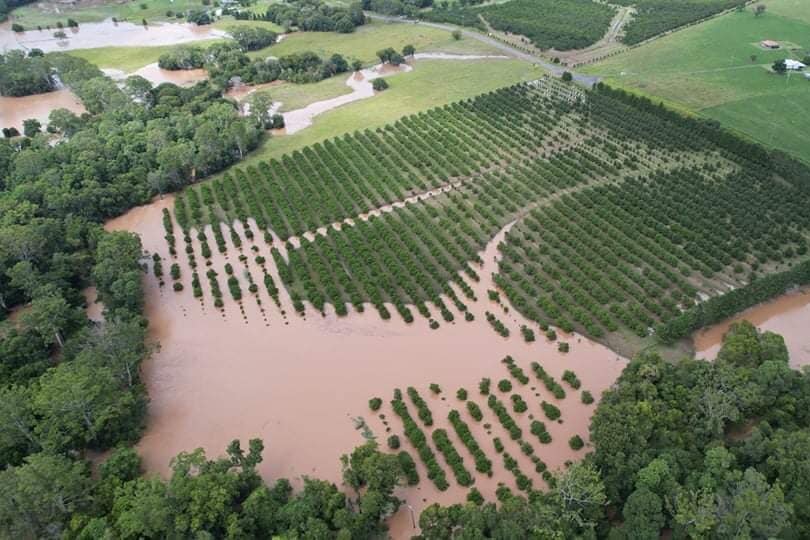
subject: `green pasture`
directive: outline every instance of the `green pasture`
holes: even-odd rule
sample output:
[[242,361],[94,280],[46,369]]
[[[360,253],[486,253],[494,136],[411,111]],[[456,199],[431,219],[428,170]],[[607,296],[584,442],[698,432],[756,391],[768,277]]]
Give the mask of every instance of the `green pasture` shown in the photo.
[[288,35],[279,43],[249,54],[254,57],[279,56],[306,51],[312,51],[324,56],[338,53],[348,58],[356,58],[367,64],[376,61],[376,51],[388,47],[392,47],[400,52],[404,45],[413,44],[417,52],[442,52],[480,54],[498,54],[498,51],[487,45],[475,40],[467,38],[456,41],[448,31],[413,24],[389,23],[375,21],[357,28],[354,33],[344,34],[329,32],[299,32]]
[[[810,161],[810,123],[807,112],[810,108],[810,81],[801,74],[777,75],[770,70],[771,64],[778,59],[787,58],[801,59],[810,52],[810,3],[803,0],[776,0],[768,3],[765,15],[756,18],[750,9],[740,13],[731,13],[662,38],[582,70],[603,76],[608,83],[661,100],[677,108],[689,110],[718,121],[764,144],[783,149]],[[758,43],[766,38],[783,43],[783,49],[765,50]]]

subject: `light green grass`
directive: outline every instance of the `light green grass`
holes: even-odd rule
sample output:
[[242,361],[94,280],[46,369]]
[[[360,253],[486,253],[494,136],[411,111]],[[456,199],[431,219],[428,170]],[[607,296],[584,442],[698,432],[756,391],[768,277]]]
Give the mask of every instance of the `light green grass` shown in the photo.
[[[313,125],[295,134],[270,138],[239,165],[249,164],[276,157],[304,146],[359,129],[374,128],[390,123],[403,116],[470,97],[519,82],[535,79],[543,75],[543,71],[527,63],[515,60],[448,61],[443,60],[423,60],[416,62],[414,71],[386,77],[391,88],[373,97],[347,105],[315,117]],[[271,89],[271,95],[276,96],[275,89]]]
[[495,54],[499,52],[488,45],[472,39],[453,40],[451,33],[443,30],[413,24],[389,23],[375,21],[357,28],[354,33],[346,34],[327,32],[298,32],[286,36],[282,42],[249,54],[254,57],[279,56],[306,51],[312,51],[324,56],[338,53],[348,58],[358,59],[367,64],[374,62],[378,50],[388,47],[392,47],[400,52],[405,44],[413,44],[417,52],[448,52],[478,54]]
[[213,27],[221,30],[228,31],[229,28],[246,26],[249,27],[262,27],[277,33],[283,33],[284,29],[280,26],[274,23],[267,21],[236,20],[231,17],[223,17],[212,24]]
[[[75,6],[68,4],[52,2],[39,2],[20,7],[12,11],[12,16],[15,21],[27,27],[53,25],[58,21],[66,22],[69,17],[81,23],[86,22],[97,22],[114,17],[120,20],[139,22],[144,18],[150,21],[167,20],[166,14],[167,10],[178,11],[184,11],[191,8],[204,8],[200,0],[141,0],[131,0],[123,3],[119,3],[111,1],[99,5],[87,2],[80,2]],[[141,9],[140,4],[145,4],[146,9]],[[58,6],[59,13],[55,12]]]
[[[157,62],[160,55],[177,47],[170,45],[166,46],[144,47],[140,46],[124,47],[103,47],[87,49],[78,49],[67,51],[71,55],[83,58],[100,68],[111,68],[120,69],[126,72],[132,72],[146,65]],[[215,39],[208,41],[194,42],[195,46],[205,46],[222,40]]]
[[346,84],[346,75],[339,75],[311,84],[295,84],[286,82],[267,90],[272,97],[273,101],[281,101],[280,113],[305,107],[314,102],[333,98],[353,91]]
[[[767,14],[755,18],[750,10],[743,13],[732,13],[675,33],[587,68],[583,71],[604,76],[609,84],[647,95],[683,109],[687,109],[716,120],[762,143],[789,151],[810,162],[810,82],[798,74],[783,76],[772,74],[768,68],[775,60],[787,57],[800,58],[810,50],[810,2],[803,0],[775,0],[767,3]],[[802,50],[765,50],[757,45],[764,38],[798,45]]]

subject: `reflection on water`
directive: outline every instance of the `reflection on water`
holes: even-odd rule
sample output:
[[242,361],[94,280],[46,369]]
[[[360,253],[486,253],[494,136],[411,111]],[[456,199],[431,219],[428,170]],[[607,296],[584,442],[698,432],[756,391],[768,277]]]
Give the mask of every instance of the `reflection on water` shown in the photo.
[[790,354],[791,365],[795,368],[810,364],[810,289],[803,289],[782,296],[773,301],[756,306],[730,319],[699,332],[694,337],[694,341],[697,358],[714,359],[720,348],[723,336],[728,330],[733,322],[748,320],[763,331],[772,331],[783,336]]
[[[161,289],[152,274],[145,278],[146,308],[152,338],[161,342],[160,350],[144,365],[144,378],[150,397],[148,428],[138,447],[148,471],[167,473],[170,458],[179,452],[201,446],[213,455],[221,453],[230,440],[261,436],[266,444],[265,459],[260,468],[264,478],[316,476],[340,483],[339,456],[364,441],[351,419],[362,416],[384,445],[386,428],[368,409],[368,400],[375,395],[385,399],[384,411],[397,434],[403,427],[387,406],[394,388],[417,387],[431,405],[438,425],[444,425],[449,407],[461,408],[453,395],[463,385],[484,410],[485,422],[499,425],[476,389],[482,376],[496,381],[509,375],[499,360],[511,354],[533,380],[521,391],[535,416],[542,419],[539,400],[554,400],[530,373],[529,362],[538,361],[558,380],[564,369],[573,369],[596,398],[617,379],[626,362],[604,347],[577,336],[567,336],[573,351],[564,356],[542,338],[530,345],[520,339],[521,316],[487,300],[486,289],[495,266],[496,246],[506,232],[502,231],[483,254],[482,283],[472,284],[479,301],[468,304],[477,320],[468,323],[456,312],[456,324],[443,323],[439,330],[430,330],[422,317],[409,326],[397,317],[384,322],[373,309],[339,318],[330,313],[324,316],[309,308],[305,319],[293,313],[289,297],[282,291],[280,309],[261,288],[261,305],[246,291],[245,269],[261,284],[262,271],[254,261],[253,244],[270,262],[269,247],[261,241],[252,244],[237,225],[248,261],[241,263],[227,233],[228,257],[215,252],[211,258],[226,296],[224,311],[214,309],[206,282],[204,303],[192,298],[186,255],[178,256],[185,290],[176,294],[169,283]],[[565,423],[546,422],[554,440],[549,446],[532,443],[552,470],[582,455],[569,449],[567,439],[575,433],[587,438],[589,418],[595,406],[583,405],[574,391],[559,403]],[[134,210],[106,224],[109,230],[130,230],[141,234],[146,252],[162,254],[165,268],[170,267],[160,210],[173,204],[171,197]],[[430,502],[461,502],[468,491],[455,485],[442,494],[435,491],[420,462],[421,486],[402,493],[417,513]],[[501,458],[493,452],[491,438],[504,432],[488,435],[462,412],[496,467],[492,480],[477,474],[476,486],[491,499],[499,480],[515,487],[512,475],[504,470]],[[241,307],[230,299],[224,281],[226,261],[235,266],[245,297]],[[504,340],[485,321],[484,310],[496,311],[514,336]],[[405,506],[391,521],[397,536],[411,535],[409,511]],[[428,384],[437,382],[445,391],[447,401],[429,395]],[[520,466],[541,487],[544,483],[528,464]],[[506,439],[508,451],[517,458],[521,452]],[[528,412],[520,421],[528,441]],[[192,234],[196,253],[201,253],[196,234]],[[449,429],[459,451],[467,452]],[[276,270],[268,266],[269,273],[280,283]],[[200,264],[202,281],[207,267]],[[405,440],[404,446],[416,454]]]
[[68,109],[78,115],[83,114],[86,110],[77,96],[68,89],[61,89],[46,93],[20,97],[8,97],[0,96],[0,127],[16,127],[21,133],[24,120],[34,118],[46,125],[51,111],[60,108]]
[[0,51],[17,48],[26,49],[37,48],[47,52],[114,46],[149,46],[172,45],[217,38],[227,37],[227,33],[207,26],[199,26],[188,23],[153,23],[145,26],[128,22],[114,22],[110,19],[102,22],[83,23],[77,28],[65,28],[66,39],[58,39],[53,36],[57,29],[47,30],[28,29],[24,32],[12,32],[8,21],[0,25]]

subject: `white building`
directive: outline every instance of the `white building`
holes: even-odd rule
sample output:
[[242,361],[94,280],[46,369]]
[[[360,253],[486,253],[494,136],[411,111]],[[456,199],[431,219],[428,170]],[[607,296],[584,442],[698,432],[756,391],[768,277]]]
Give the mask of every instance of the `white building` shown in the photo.
[[790,59],[786,59],[785,61],[785,65],[787,70],[801,70],[803,69],[807,66],[801,62],[794,60]]

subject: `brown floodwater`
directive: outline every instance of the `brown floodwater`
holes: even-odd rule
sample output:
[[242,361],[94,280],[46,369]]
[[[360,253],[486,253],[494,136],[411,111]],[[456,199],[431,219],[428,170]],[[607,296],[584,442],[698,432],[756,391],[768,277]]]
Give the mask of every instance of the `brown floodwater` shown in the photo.
[[110,19],[102,22],[83,23],[77,28],[66,28],[62,30],[66,35],[66,39],[58,39],[53,36],[57,29],[46,30],[29,29],[19,33],[10,31],[10,22],[0,24],[0,50],[37,48],[47,52],[114,46],[155,46],[183,44],[203,40],[227,37],[227,33],[208,26],[199,26],[188,23],[153,23],[145,26],[128,22],[114,22]]
[[[243,265],[226,232],[227,257],[217,253],[210,226],[205,229],[214,252],[211,260],[226,298],[224,310],[214,309],[203,263],[199,267],[205,295],[203,303],[191,295],[191,273],[183,252],[178,256],[185,291],[174,293],[169,282],[162,288],[151,273],[144,279],[151,338],[160,342],[160,349],[143,365],[143,377],[150,396],[147,430],[138,445],[146,470],[166,475],[170,459],[179,452],[203,446],[210,456],[222,454],[229,440],[262,437],[266,447],[260,471],[268,481],[287,476],[297,487],[305,474],[341,483],[339,456],[365,441],[354,420],[362,417],[384,447],[387,434],[382,420],[368,409],[368,400],[377,395],[387,402],[382,410],[394,432],[402,435],[402,424],[387,405],[395,388],[416,387],[429,403],[437,425],[447,427],[446,413],[457,407],[495,466],[493,479],[476,473],[475,486],[491,500],[499,480],[514,488],[514,479],[493,449],[491,437],[499,436],[537,488],[545,485],[530,463],[504,432],[476,388],[482,376],[496,381],[509,375],[500,359],[511,354],[531,379],[530,384],[515,389],[529,404],[529,411],[515,416],[542,460],[553,470],[585,453],[570,450],[567,441],[575,433],[587,440],[589,419],[596,405],[585,406],[569,387],[566,399],[557,402],[562,411],[563,424],[546,421],[539,406],[540,400],[555,401],[529,370],[529,362],[538,361],[558,381],[564,369],[572,369],[597,399],[616,379],[627,362],[605,347],[575,335],[560,337],[571,344],[571,353],[561,354],[538,333],[539,341],[527,345],[520,336],[519,325],[527,322],[519,314],[487,299],[486,289],[492,287],[490,275],[496,268],[497,245],[504,237],[506,228],[485,248],[481,283],[471,283],[479,301],[467,303],[477,320],[468,323],[452,306],[458,322],[431,331],[424,317],[409,325],[395,315],[384,322],[373,308],[340,318],[329,309],[324,316],[309,307],[305,318],[294,313],[289,296],[282,290],[279,309],[261,287],[258,300],[248,293],[243,273],[247,269],[260,285],[262,273],[249,246],[256,245],[270,263],[269,245],[246,241],[241,225],[236,225],[249,261]],[[171,263],[161,220],[162,208],[172,208],[173,198],[167,197],[108,222],[106,229],[139,232],[146,252],[162,255],[166,273]],[[463,501],[468,489],[457,486],[449,468],[444,465],[451,488],[439,493],[429,481],[414,449],[403,437],[403,445],[415,458],[422,480],[417,488],[402,488],[400,494],[417,514],[432,501],[446,504]],[[484,422],[475,424],[455,397],[455,390],[464,386],[485,413]],[[408,505],[390,519],[394,539],[414,535]],[[240,306],[228,296],[224,263],[233,263],[245,297]],[[542,446],[529,432],[530,414],[545,422],[554,442]],[[484,311],[492,311],[511,329],[512,337],[504,338],[495,333],[485,319]],[[475,465],[451,428],[447,430],[472,473]],[[431,395],[427,385],[437,382],[444,390],[440,397]],[[191,234],[199,262],[204,263],[195,234]],[[280,285],[276,270],[268,265],[268,271]],[[482,425],[488,422],[493,426],[490,436]],[[498,397],[508,406],[509,393]]]
[[60,89],[51,92],[20,97],[8,97],[0,96],[0,127],[16,127],[21,133],[24,120],[34,118],[40,121],[43,126],[47,125],[50,112],[56,109],[65,108],[79,115],[83,114],[86,110],[78,97],[68,89]]
[[790,355],[790,364],[795,368],[810,364],[810,288],[803,288],[784,295],[772,301],[758,305],[734,317],[696,333],[693,338],[697,358],[714,359],[721,347],[723,337],[733,323],[746,319],[763,331],[770,331],[783,335]]
[[140,76],[148,80],[154,86],[164,83],[171,83],[183,87],[187,87],[192,86],[197,83],[208,79],[208,74],[205,69],[173,70],[161,69],[157,63],[151,63],[131,73],[128,73],[122,70],[111,68],[106,68],[102,70],[107,76],[117,81],[123,81],[128,77],[134,75]]

